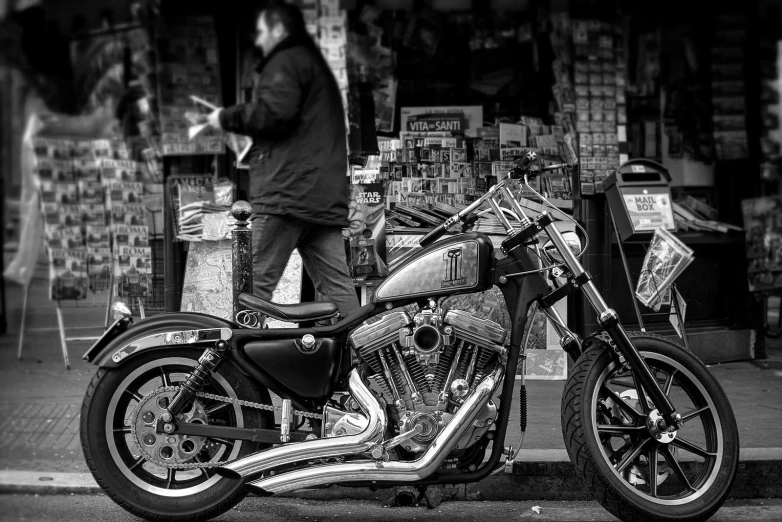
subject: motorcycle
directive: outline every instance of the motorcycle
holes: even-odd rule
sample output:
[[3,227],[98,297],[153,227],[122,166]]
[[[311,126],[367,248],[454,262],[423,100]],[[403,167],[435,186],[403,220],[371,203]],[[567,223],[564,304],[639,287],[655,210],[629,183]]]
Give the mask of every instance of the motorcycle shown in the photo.
[[[551,212],[530,219],[512,189],[522,183],[531,191],[530,179],[569,165],[541,166],[534,153],[528,153],[487,193],[437,226],[377,288],[372,302],[341,318],[333,303],[274,304],[242,293],[242,324],[199,313],[169,313],[134,322],[127,308],[118,307],[119,318],[83,356],[99,367],[84,397],[81,416],[81,440],[86,462],[99,485],[123,508],[148,520],[205,520],[229,510],[250,491],[263,495],[334,485],[376,488],[409,486],[425,494],[427,486],[476,482],[512,463],[519,449],[505,444],[517,368],[524,358],[531,314],[538,308],[550,319],[572,364],[561,402],[562,429],[567,452],[584,484],[606,509],[622,520],[706,520],[717,511],[731,489],[737,471],[739,444],[735,418],[725,393],[700,360],[677,343],[650,333],[624,331],[616,311],[608,306],[578,259],[585,251],[577,232],[559,230]],[[444,297],[490,290],[494,285],[502,292],[510,318],[510,329],[458,309],[441,309]],[[597,313],[602,330],[582,340],[570,330],[552,305],[580,290]],[[507,231],[498,253],[487,235],[468,230],[484,212],[492,212]],[[247,319],[260,315],[301,324],[296,328],[259,328]],[[520,399],[522,435],[526,428],[526,389],[522,381]],[[587,242],[586,232],[569,215],[560,214],[574,223]],[[459,226],[460,233],[442,237]],[[270,391],[280,398],[275,406]]]

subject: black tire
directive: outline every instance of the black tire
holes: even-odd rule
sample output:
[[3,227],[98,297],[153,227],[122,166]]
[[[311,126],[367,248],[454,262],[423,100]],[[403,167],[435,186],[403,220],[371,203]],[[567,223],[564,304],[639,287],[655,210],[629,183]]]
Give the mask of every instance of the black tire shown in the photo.
[[[156,521],[199,521],[213,518],[230,509],[245,497],[246,492],[240,481],[223,478],[209,471],[190,470],[170,472],[149,462],[129,431],[130,418],[140,399],[166,385],[176,387],[195,366],[202,351],[197,349],[177,348],[156,350],[152,353],[137,356],[115,369],[99,368],[88,387],[82,406],[80,429],[82,449],[89,468],[98,483],[113,501],[134,515]],[[159,456],[175,447],[177,462],[216,461],[232,460],[258,451],[263,445],[246,441],[219,441],[193,437],[189,442],[180,437],[170,446],[172,439],[162,439],[146,450]],[[255,388],[246,376],[228,361],[223,361],[215,373],[207,379],[202,391],[271,405],[268,390]],[[203,421],[237,427],[258,428],[273,428],[274,419],[270,412],[212,401],[199,398]],[[180,453],[180,447],[192,453]],[[156,400],[170,394],[156,395]]]
[[734,415],[725,393],[717,381],[697,358],[678,344],[658,336],[644,333],[629,333],[632,343],[641,353],[678,411],[687,421],[671,441],[666,434],[652,434],[645,421],[656,411],[648,398],[644,407],[630,371],[618,363],[612,349],[603,341],[596,342],[579,358],[569,375],[562,398],[562,424],[565,446],[584,485],[607,510],[623,521],[665,521],[690,522],[707,520],[720,508],[731,488],[737,472],[739,453],[739,437]]

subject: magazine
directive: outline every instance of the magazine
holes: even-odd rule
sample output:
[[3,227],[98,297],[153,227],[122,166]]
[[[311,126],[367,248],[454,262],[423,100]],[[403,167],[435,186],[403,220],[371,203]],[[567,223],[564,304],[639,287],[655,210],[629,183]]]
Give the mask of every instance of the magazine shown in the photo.
[[117,295],[121,297],[145,297],[150,296],[151,247],[144,247],[121,246],[116,248],[115,265],[114,271],[117,288]]
[[78,186],[74,183],[47,181],[42,181],[40,185],[40,195],[42,203],[61,204],[75,204],[79,202],[78,197]]
[[87,267],[90,286],[93,290],[97,290],[107,288],[111,273],[111,250],[107,247],[88,247],[87,252],[88,258],[87,263]]
[[88,288],[87,265],[87,258],[86,251],[69,249],[49,248],[50,270],[50,299],[56,300],[67,299],[86,299]]
[[640,302],[651,309],[670,286],[694,259],[693,250],[686,245],[669,231],[663,228],[656,228],[648,248],[636,288],[636,295]]

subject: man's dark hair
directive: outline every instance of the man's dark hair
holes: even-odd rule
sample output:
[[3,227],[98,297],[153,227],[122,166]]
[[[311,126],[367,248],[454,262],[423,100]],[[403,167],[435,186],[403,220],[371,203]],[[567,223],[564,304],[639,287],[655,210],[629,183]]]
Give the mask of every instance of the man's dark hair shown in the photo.
[[307,35],[306,26],[301,10],[295,5],[277,1],[273,1],[266,7],[261,12],[268,27],[271,28],[281,23],[290,37],[299,38]]

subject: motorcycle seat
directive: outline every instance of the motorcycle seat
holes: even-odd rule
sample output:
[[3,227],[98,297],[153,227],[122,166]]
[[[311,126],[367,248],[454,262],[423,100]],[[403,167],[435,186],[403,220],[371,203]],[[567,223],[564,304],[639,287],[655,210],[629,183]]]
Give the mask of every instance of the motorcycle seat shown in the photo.
[[338,309],[337,305],[331,302],[312,302],[292,304],[285,304],[273,303],[248,293],[243,293],[239,295],[238,300],[241,305],[249,309],[260,312],[273,319],[289,322],[314,321],[331,318],[338,314]]

